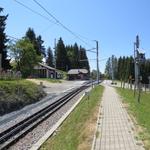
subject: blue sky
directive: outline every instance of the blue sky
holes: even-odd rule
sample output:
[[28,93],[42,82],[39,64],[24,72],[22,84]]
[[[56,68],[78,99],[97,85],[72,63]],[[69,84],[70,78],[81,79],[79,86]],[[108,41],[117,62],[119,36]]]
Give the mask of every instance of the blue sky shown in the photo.
[[[133,43],[135,40],[135,36],[139,34],[141,43],[140,47],[145,51],[147,59],[150,55],[150,18],[149,20],[150,12],[150,0],[52,0],[36,0],[39,2],[61,22],[75,33],[79,35],[82,39],[88,43],[88,45],[84,43],[59,26],[54,24],[31,12],[18,4],[13,0],[0,0],[0,6],[4,8],[4,14],[9,14],[8,18],[7,23],[6,33],[10,35],[15,37],[20,38],[24,35],[28,27],[33,27],[36,33],[42,35],[45,47],[51,46],[52,49],[54,46],[54,38],[58,39],[59,37],[63,38],[65,44],[72,44],[76,42],[81,45],[87,49],[90,49],[96,45],[92,40],[99,40],[99,60],[110,57],[113,53],[117,57],[125,55],[126,56],[133,55]],[[31,0],[17,0],[48,17],[52,19]],[[99,62],[101,72],[104,72],[106,60]],[[95,54],[87,52],[89,60],[96,58]],[[92,69],[96,68],[96,61],[91,60],[90,65]]]

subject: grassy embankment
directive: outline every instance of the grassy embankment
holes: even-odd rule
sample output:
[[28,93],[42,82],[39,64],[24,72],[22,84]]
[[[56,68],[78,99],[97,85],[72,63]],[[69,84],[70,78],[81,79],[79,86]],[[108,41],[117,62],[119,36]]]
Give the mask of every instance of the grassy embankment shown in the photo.
[[95,88],[90,92],[90,97],[88,101],[87,96],[84,97],[79,104],[75,109],[65,121],[58,130],[57,134],[56,135],[51,137],[50,139],[45,142],[41,148],[41,150],[90,150],[91,148],[92,142],[96,124],[97,119],[97,115],[99,108],[100,101],[103,91],[103,87],[101,86],[99,86]]
[[2,115],[16,110],[20,109],[26,105],[33,103],[37,101],[38,101],[45,96],[45,93],[42,91],[40,91],[39,87],[35,84],[29,81],[23,80],[0,80],[0,115]]
[[146,150],[150,150],[150,93],[145,93],[144,91],[141,95],[141,101],[139,104],[137,101],[137,97],[135,98],[132,90],[126,89],[117,88],[118,93],[123,97],[123,102],[127,104],[129,112],[130,113],[131,113],[134,118],[135,118],[138,125],[137,126],[137,131],[139,134],[140,139],[144,142]]

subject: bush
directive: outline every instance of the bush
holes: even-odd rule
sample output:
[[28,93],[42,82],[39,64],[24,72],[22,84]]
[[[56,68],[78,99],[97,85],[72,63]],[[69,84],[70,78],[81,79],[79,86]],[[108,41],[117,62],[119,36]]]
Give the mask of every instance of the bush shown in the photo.
[[22,108],[26,105],[36,102],[42,99],[46,94],[42,91],[41,92],[37,85],[29,81],[23,80],[15,80],[5,81],[1,80],[0,83],[0,115],[4,115],[5,114]]

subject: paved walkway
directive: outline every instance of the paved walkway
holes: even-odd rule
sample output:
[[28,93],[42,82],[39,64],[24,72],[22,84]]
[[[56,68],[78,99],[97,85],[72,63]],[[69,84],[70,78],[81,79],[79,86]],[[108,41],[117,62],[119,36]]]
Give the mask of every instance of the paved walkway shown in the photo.
[[143,145],[142,147],[142,142],[138,141],[135,140],[135,134],[133,131],[135,128],[133,123],[127,112],[123,106],[119,98],[119,97],[114,88],[109,86],[105,84],[105,90],[103,95],[100,113],[97,129],[96,138],[94,144],[94,150],[144,150]]

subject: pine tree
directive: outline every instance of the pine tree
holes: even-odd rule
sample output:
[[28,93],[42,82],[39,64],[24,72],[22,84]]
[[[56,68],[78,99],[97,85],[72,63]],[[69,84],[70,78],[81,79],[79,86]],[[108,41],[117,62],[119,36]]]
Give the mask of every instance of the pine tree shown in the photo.
[[42,38],[40,34],[36,39],[37,49],[38,50],[36,50],[38,55],[45,57],[46,56],[45,51],[45,47],[43,46],[44,40],[43,42]]
[[[123,84],[123,88],[125,86],[125,82],[129,82],[129,80],[131,84],[132,83],[134,79],[134,58],[132,56],[128,57],[127,55],[127,57],[123,56],[124,57],[119,57],[118,61],[116,58],[114,59],[117,63],[117,67],[116,72],[117,76],[116,76],[117,78],[115,79],[121,80],[121,88]],[[146,59],[145,62],[140,64],[140,74],[142,77],[142,83],[147,84],[149,83],[148,78],[150,75],[150,59]],[[106,63],[105,73],[108,78],[110,78],[111,72],[111,59],[109,58]]]
[[118,62],[117,58],[113,55],[109,58],[108,59],[106,63],[105,72],[107,78],[110,79],[117,79],[117,76],[119,76],[118,71]]
[[62,38],[60,38],[57,44],[55,53],[56,55],[56,68],[64,71],[68,71],[68,61],[69,63],[68,59],[66,49],[63,41]]
[[72,67],[76,69],[79,68],[79,48],[76,42],[73,47],[73,53],[74,57],[73,55],[74,60],[73,64],[74,62],[74,67]]
[[80,62],[80,68],[84,68],[88,70],[90,70],[90,68],[88,58],[86,54],[86,50],[80,46],[79,54]]
[[130,56],[129,59],[129,75],[130,79],[134,79],[134,60],[132,56]]
[[126,59],[125,56],[123,56],[121,66],[121,80],[124,80],[125,79],[125,75],[126,65],[126,61],[125,63]]
[[41,58],[46,56],[45,51],[45,47],[43,45],[44,41],[43,41],[41,36],[39,35],[37,38],[36,35],[33,29],[32,28],[28,28],[27,33],[26,31],[25,38],[27,39],[33,44],[34,48],[36,51],[37,55],[41,56]]
[[73,62],[74,58],[73,51],[73,46],[71,45],[67,45],[66,48],[67,55],[68,61],[68,70],[73,68],[73,64],[74,60]]
[[118,71],[117,73],[118,67],[118,60],[117,59],[113,54],[112,59],[112,68],[113,66],[112,70],[113,68],[113,73],[114,79],[117,79]]
[[[6,44],[8,41],[7,37],[4,31],[5,31],[6,22],[8,15],[4,16],[5,15],[0,15],[0,53],[2,58],[1,62],[2,64],[1,65],[4,70],[12,68],[11,67],[9,63],[9,60],[7,58],[7,45]],[[0,14],[3,10],[3,8],[0,8]]]
[[52,51],[50,47],[48,47],[47,51],[46,64],[49,66],[54,67],[54,59]]
[[25,38],[27,38],[34,46],[36,39],[36,35],[33,29],[32,28],[28,28],[27,32],[26,30]]
[[79,68],[79,48],[76,42],[74,45],[72,45],[66,46],[67,55],[69,62],[68,61],[69,64],[67,65],[71,66],[68,68],[72,69],[76,69]]
[[105,72],[106,77],[109,79],[111,79],[111,58],[109,57],[106,63]]
[[122,57],[119,57],[118,62],[117,75],[117,79],[120,80],[121,80],[121,69],[122,65],[121,67],[122,59]]

